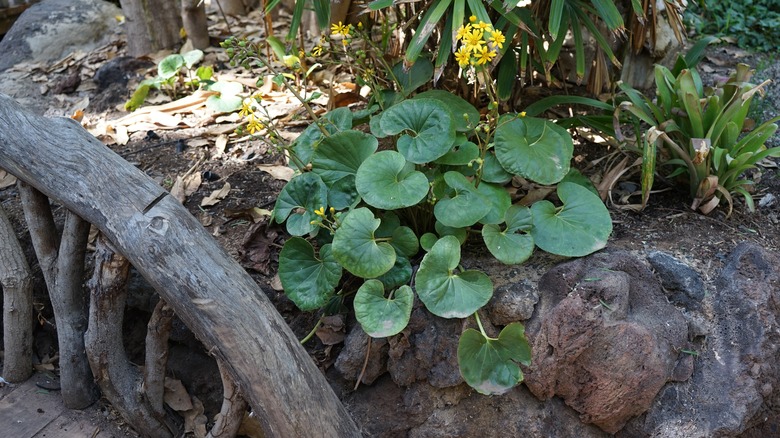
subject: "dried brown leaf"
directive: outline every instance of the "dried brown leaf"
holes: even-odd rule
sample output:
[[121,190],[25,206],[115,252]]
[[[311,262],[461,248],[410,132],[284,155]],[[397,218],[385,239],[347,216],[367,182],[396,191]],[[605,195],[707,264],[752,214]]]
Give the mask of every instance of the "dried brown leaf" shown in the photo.
[[166,377],[164,381],[164,402],[170,407],[176,411],[181,412],[185,412],[193,409],[194,406],[190,397],[180,380]]
[[202,180],[201,174],[198,171],[183,177],[181,175],[177,177],[171,190],[171,195],[173,196],[183,204],[187,197],[191,195],[197,191],[201,184]]
[[286,181],[290,181],[292,178],[295,172],[293,169],[287,166],[271,165],[259,164],[258,169],[271,175],[276,179]]
[[15,176],[0,168],[0,190],[11,186],[15,184],[17,180]]
[[345,327],[343,314],[329,316],[323,317],[321,327],[316,331],[316,335],[324,345],[335,345],[343,342],[345,335]]
[[215,205],[223,199],[228,195],[231,188],[229,183],[225,183],[225,185],[221,189],[215,190],[208,196],[202,200],[200,205],[203,207],[211,206]]

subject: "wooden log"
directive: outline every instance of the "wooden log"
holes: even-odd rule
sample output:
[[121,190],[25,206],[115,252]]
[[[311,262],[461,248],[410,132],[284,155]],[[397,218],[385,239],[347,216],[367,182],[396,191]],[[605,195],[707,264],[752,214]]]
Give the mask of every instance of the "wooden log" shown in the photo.
[[27,379],[32,373],[33,313],[33,280],[28,263],[13,228],[1,205],[0,207],[0,284],[3,290],[3,330],[4,360],[2,372],[3,378],[10,382],[21,382]]
[[268,436],[289,437],[299,436],[356,437],[361,433],[318,369],[274,307],[252,279],[214,240],[191,214],[161,187],[89,134],[75,120],[42,118],[26,111],[9,97],[0,93],[0,166],[93,224],[107,236],[161,295],[210,351],[223,361],[262,422]]

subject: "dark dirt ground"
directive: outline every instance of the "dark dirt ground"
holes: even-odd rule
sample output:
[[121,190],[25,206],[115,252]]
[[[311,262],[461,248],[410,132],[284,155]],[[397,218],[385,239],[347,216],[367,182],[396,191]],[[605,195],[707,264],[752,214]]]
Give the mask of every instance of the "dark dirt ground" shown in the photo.
[[[274,280],[278,255],[286,236],[279,226],[267,224],[267,216],[256,223],[248,211],[256,207],[270,210],[284,182],[261,170],[260,165],[283,165],[282,157],[260,141],[248,140],[228,145],[223,155],[215,155],[214,137],[182,149],[169,141],[181,139],[190,144],[198,133],[197,128],[155,131],[162,138],[155,140],[146,139],[147,132],[132,133],[127,145],[106,144],[169,189],[177,176],[190,170],[204,175],[203,181],[196,192],[187,197],[185,205],[207,228],[227,251],[246,268],[271,299],[299,337],[305,336],[314,325],[317,315],[299,313],[278,289]],[[761,199],[767,203],[751,214],[739,199],[730,218],[725,216],[723,206],[707,217],[690,210],[686,193],[672,188],[653,195],[647,208],[640,213],[618,208],[611,208],[614,230],[608,246],[643,254],[653,250],[664,251],[695,267],[708,283],[718,274],[725,256],[740,242],[751,241],[773,251],[780,250],[780,161],[768,161],[755,176],[759,179],[754,195],[758,206]],[[726,75],[736,59],[761,68],[757,76],[774,75],[775,87],[780,81],[780,65],[765,57],[748,54],[732,47],[712,47],[700,67],[706,76]],[[313,358],[329,377],[340,394],[349,394],[354,383],[341,380],[331,367],[341,345],[325,345],[317,338],[306,345]],[[582,140],[575,150],[577,164],[587,176],[598,178],[605,170],[607,160],[592,163],[615,150]],[[27,252],[28,260],[34,260],[16,190],[13,186],[0,190],[0,202],[10,217]],[[522,269],[533,282],[553,263],[559,259],[537,253]],[[95,422],[108,421],[108,427],[122,422],[104,401],[86,411]],[[213,191],[222,188],[227,182],[232,189],[225,199],[211,207],[201,207],[199,202]],[[360,391],[388,392],[387,399],[392,400],[393,384],[382,378],[373,389],[364,387]],[[124,115],[111,105],[107,112],[87,114],[93,120],[118,118]],[[62,109],[55,97],[43,96],[51,105],[48,113],[55,114]],[[292,139],[302,128],[299,123],[284,128]],[[776,114],[776,103],[764,103],[765,115]],[[41,293],[42,315],[49,320],[52,316]],[[87,91],[64,96],[65,101],[74,100],[95,91]],[[52,74],[48,81],[55,84],[70,73]],[[470,250],[478,257],[486,250],[478,245],[469,245]],[[128,88],[113,90],[121,96],[127,97],[133,85],[132,80]],[[626,183],[628,190],[639,178],[629,172]],[[130,349],[137,351],[138,345],[133,345],[133,328],[128,328]],[[774,88],[770,95],[774,102],[780,101],[780,92]],[[117,436],[132,436],[132,432],[117,430]],[[142,322],[145,313],[139,312],[134,323]],[[37,290],[42,292],[43,286],[39,280]],[[207,409],[215,410],[213,403]]]

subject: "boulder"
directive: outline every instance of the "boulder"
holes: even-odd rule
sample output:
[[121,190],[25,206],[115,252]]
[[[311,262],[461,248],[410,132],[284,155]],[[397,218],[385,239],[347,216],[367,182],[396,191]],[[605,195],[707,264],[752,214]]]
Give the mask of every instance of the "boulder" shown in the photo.
[[21,15],[0,43],[0,72],[1,72],[20,62],[47,62],[57,60],[77,50],[86,51],[92,50],[105,44],[118,26],[117,17],[122,15],[121,9],[110,3],[102,0],[45,0],[33,5]]
[[695,339],[696,360],[692,378],[685,382],[672,384],[665,387],[648,412],[630,423],[618,436],[625,437],[653,437],[676,438],[755,436],[779,436],[777,428],[780,411],[780,368],[777,361],[780,342],[780,257],[753,244],[742,243],[728,256],[725,265],[710,294],[705,297],[703,311],[709,324],[708,333]]
[[548,272],[540,279],[540,300],[534,315],[525,328],[533,350],[533,362],[525,371],[525,383],[532,393],[543,401],[558,395],[569,406],[579,413],[581,422],[594,424],[609,433],[616,433],[633,417],[646,411],[664,385],[670,381],[687,379],[692,371],[692,357],[680,351],[688,347],[688,325],[682,313],[668,302],[658,281],[642,262],[628,253],[618,251],[602,253],[559,265]]

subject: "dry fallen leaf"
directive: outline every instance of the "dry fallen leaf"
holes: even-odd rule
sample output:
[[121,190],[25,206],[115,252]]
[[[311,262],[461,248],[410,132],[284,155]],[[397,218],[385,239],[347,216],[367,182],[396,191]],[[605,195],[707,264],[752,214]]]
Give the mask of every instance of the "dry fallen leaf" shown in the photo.
[[0,169],[0,189],[3,189],[11,186],[15,184],[17,180],[15,176],[9,173],[4,170]]
[[343,342],[345,335],[344,315],[338,314],[337,315],[327,316],[322,319],[322,326],[316,331],[316,335],[324,345],[335,345]]
[[264,172],[268,173],[276,179],[286,181],[290,181],[293,176],[295,172],[292,168],[286,166],[258,164],[258,169]]
[[182,413],[185,421],[184,434],[193,433],[196,438],[204,438],[207,432],[206,427],[207,418],[204,414],[204,407],[201,401],[193,395],[192,400],[193,409],[183,412]]
[[220,156],[224,154],[228,142],[228,138],[227,135],[222,134],[217,137],[215,141],[215,156]]
[[200,205],[203,207],[216,205],[219,201],[225,198],[228,194],[231,188],[229,183],[225,183],[225,185],[220,189],[214,191],[207,197],[202,200]]
[[202,179],[200,172],[196,172],[184,177],[178,175],[170,193],[180,202],[184,204],[186,197],[196,192],[201,185]]
[[115,130],[114,139],[117,145],[125,145],[128,143],[129,139],[128,131],[126,127],[122,125],[117,125],[119,126],[115,126]]
[[165,378],[164,383],[164,402],[175,411],[182,412],[188,411],[193,409],[193,404],[189,395],[180,380],[169,378]]

